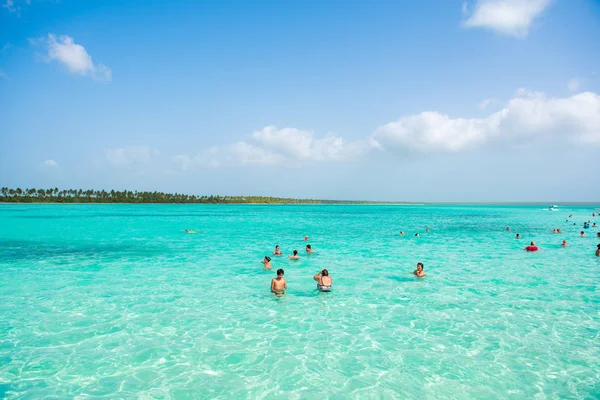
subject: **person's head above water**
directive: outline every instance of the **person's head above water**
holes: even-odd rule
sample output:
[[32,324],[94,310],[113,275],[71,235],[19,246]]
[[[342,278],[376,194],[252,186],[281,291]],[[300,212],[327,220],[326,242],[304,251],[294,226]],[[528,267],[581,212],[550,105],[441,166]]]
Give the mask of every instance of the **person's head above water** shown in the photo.
[[284,270],[282,269],[278,269],[277,272],[276,271],[278,277],[280,277],[284,275]]
[[417,271],[420,267],[421,271],[422,269],[423,271],[424,267],[423,263],[419,262],[417,264]]
[[312,249],[310,244],[307,244],[306,247],[306,249],[310,249],[308,250]]
[[268,256],[265,256],[265,261],[270,262],[271,260],[272,259]]
[[321,275],[324,276],[329,276],[328,270],[327,269],[323,269],[321,272]]
[[531,246],[535,246],[535,242],[533,240],[530,244]]
[[507,226],[506,229],[508,232],[510,229],[510,227]]
[[277,250],[281,247],[278,245],[276,245],[275,248]]
[[298,253],[298,251],[297,250],[293,250],[293,254],[295,257]]
[[415,236],[419,236],[419,233],[416,233]]
[[520,238],[521,236],[518,232],[516,235],[516,238]]

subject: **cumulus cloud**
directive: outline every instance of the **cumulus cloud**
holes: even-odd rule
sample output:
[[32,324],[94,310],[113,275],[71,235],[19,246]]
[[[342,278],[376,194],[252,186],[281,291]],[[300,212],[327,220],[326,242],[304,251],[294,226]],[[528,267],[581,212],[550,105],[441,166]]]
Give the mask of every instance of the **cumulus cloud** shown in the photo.
[[136,147],[115,148],[107,149],[105,152],[105,160],[111,165],[117,167],[141,167],[149,164],[155,156],[160,153],[156,150],[146,146],[138,146]]
[[397,149],[419,151],[458,151],[472,148],[492,139],[507,141],[529,137],[541,136],[546,140],[563,140],[569,142],[590,145],[600,145],[600,96],[594,93],[586,92],[565,98],[553,98],[539,92],[520,89],[510,101],[500,110],[491,114],[485,118],[452,118],[437,112],[425,112],[415,115],[402,117],[398,120],[381,126],[373,133],[372,138],[379,144],[380,148],[390,151]]
[[180,169],[180,170],[185,171],[189,169],[194,164],[194,160],[187,155],[177,155],[172,158],[173,163]]
[[2,7],[8,10],[8,12],[15,13],[16,11],[17,15],[20,11],[20,7],[15,7],[14,5],[14,1],[12,0],[5,0],[5,1],[2,5]]
[[467,28],[487,28],[503,34],[515,37],[527,37],[532,22],[550,5],[551,0],[476,0],[471,13],[469,14],[466,3],[463,3],[463,12],[468,16],[464,24]]
[[501,102],[498,99],[494,98],[488,98],[479,103],[478,107],[480,110],[484,110],[489,107],[497,104]]
[[47,159],[49,160],[45,160],[42,164],[43,167],[48,168],[55,168],[59,165],[58,164],[55,160],[51,159]]
[[[314,131],[291,128],[279,129],[275,126],[267,126],[259,130],[254,131],[247,139],[223,146],[218,146],[202,150],[193,160],[197,164],[208,167],[213,167],[243,165],[270,166],[277,165],[298,166],[305,162],[344,162],[357,159],[373,145],[371,139],[347,142],[342,137],[334,135],[328,135],[321,138],[316,137]],[[180,155],[173,160],[181,169],[186,170],[192,160],[189,156]]]
[[83,46],[75,43],[73,39],[67,35],[63,35],[57,38],[55,34],[48,34],[48,38],[34,39],[30,39],[31,43],[36,45],[43,44],[47,50],[47,54],[44,58],[46,62],[56,61],[64,65],[72,74],[90,77],[97,81],[110,81],[112,78],[112,70],[103,64],[93,62],[91,57]]
[[580,90],[581,84],[580,80],[577,78],[571,78],[567,83],[567,87],[569,91],[574,92],[576,92]]

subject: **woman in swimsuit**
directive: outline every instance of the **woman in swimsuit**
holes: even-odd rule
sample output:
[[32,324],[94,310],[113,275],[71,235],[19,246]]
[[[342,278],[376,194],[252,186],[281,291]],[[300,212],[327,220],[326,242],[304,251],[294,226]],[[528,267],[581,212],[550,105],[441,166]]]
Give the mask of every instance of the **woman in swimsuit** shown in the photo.
[[317,288],[321,291],[329,291],[331,290],[332,282],[332,278],[330,277],[327,269],[323,269],[323,270],[316,274],[313,278],[317,283]]

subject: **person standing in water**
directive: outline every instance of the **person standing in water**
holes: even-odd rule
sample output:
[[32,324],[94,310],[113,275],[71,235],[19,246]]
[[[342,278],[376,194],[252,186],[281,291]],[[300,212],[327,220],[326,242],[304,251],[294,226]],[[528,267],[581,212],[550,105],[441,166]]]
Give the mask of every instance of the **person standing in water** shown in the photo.
[[600,244],[597,245],[597,251],[596,249],[595,255],[600,257]]
[[288,258],[291,259],[296,260],[300,259],[300,255],[299,257],[298,252],[297,250],[293,250],[293,255],[289,255]]
[[310,253],[314,253],[314,249],[313,251],[312,248],[310,244],[307,244],[306,247],[306,252],[310,254]]
[[563,240],[561,246],[563,247],[567,247],[568,245],[567,241],[565,240]]
[[415,271],[413,271],[413,274],[420,278],[425,277],[426,275],[424,271],[424,267],[423,263],[419,262],[418,264],[417,262],[417,266]]
[[283,278],[284,274],[284,270],[282,269],[278,269],[277,272],[277,277],[272,279],[271,284],[271,292],[277,295],[278,296],[280,296],[284,294],[286,289],[287,289],[287,283],[285,279]]
[[316,274],[313,278],[317,282],[317,286],[318,290],[323,291],[330,291],[331,289],[332,283],[332,279],[330,275],[329,274],[327,269],[323,269],[323,270]]
[[283,254],[280,249],[280,246],[278,245],[276,245],[274,250],[273,255],[281,255]]
[[265,256],[263,261],[260,263],[264,264],[264,265],[266,269],[270,269],[272,268],[271,263],[271,258],[267,256]]

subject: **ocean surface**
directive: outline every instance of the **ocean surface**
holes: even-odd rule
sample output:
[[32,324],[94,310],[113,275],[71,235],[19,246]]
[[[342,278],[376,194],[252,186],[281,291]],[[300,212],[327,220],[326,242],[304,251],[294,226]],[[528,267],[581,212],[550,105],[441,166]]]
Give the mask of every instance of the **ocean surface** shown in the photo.
[[[0,399],[231,399],[235,398],[268,399],[596,399],[600,397],[600,257],[594,256],[599,228],[586,230],[587,238],[578,237],[585,219],[600,224],[596,207],[562,207],[555,213],[539,206],[252,205],[0,205]],[[265,270],[260,262],[278,243],[287,255],[298,248],[301,260],[273,257],[273,271]],[[284,269],[289,291],[279,299],[269,292],[270,281],[279,267]],[[334,288],[331,293],[317,293],[312,276],[323,268],[330,270]],[[427,276],[420,280],[411,273],[419,261],[424,263]],[[522,251],[532,239],[541,247],[537,254]],[[303,250],[307,242],[317,252],[308,256]],[[559,246],[564,238],[570,244],[566,249]],[[194,229],[198,234],[185,234],[185,228]],[[554,227],[562,228],[562,234],[552,234]]]

